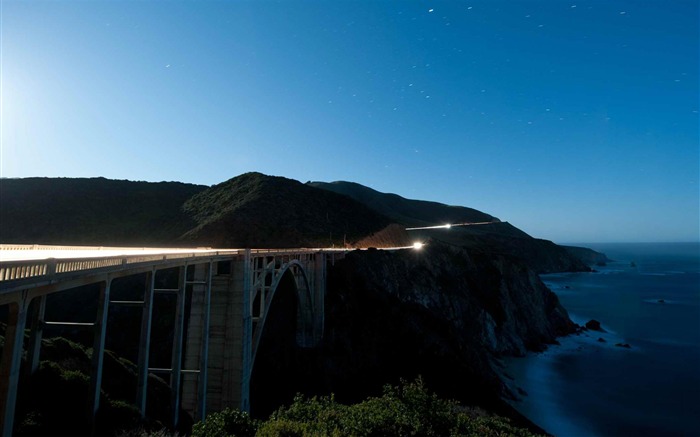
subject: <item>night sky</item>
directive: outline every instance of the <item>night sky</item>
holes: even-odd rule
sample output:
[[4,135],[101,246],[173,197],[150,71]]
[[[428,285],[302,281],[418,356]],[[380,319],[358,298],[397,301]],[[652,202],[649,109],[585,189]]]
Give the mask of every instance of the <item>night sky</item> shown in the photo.
[[251,170],[301,180],[349,180],[407,197],[473,207],[506,220],[535,236],[561,242],[699,241],[700,226],[699,76],[699,4],[697,0],[497,1],[67,1],[1,1],[2,64],[2,177],[56,176],[179,181],[211,185]]

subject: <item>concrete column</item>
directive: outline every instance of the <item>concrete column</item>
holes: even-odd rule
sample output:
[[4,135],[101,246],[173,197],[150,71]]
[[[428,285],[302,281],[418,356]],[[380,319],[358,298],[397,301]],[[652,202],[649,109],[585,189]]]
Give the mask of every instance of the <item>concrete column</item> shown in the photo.
[[12,436],[17,392],[20,373],[20,367],[22,354],[24,331],[26,323],[27,311],[26,298],[9,304],[8,321],[5,333],[5,341],[0,368],[0,423],[2,427],[2,437],[8,437]]
[[88,397],[89,410],[88,414],[94,430],[96,414],[99,408],[101,385],[103,366],[104,348],[110,297],[111,279],[100,284],[100,291],[98,297],[97,313],[94,328],[94,335],[92,359],[92,366],[90,390]]
[[242,374],[241,385],[240,410],[250,412],[250,381],[252,374],[252,315],[251,310],[252,278],[251,249],[246,249],[243,261],[243,265],[239,267],[242,271],[242,291],[242,331],[241,335],[242,345]]
[[35,373],[39,366],[40,360],[41,341],[42,341],[46,303],[47,295],[43,295],[35,298],[34,305],[31,317],[32,318],[30,340],[27,352],[27,368],[30,375]]
[[179,422],[180,400],[180,391],[182,376],[182,360],[183,338],[186,296],[186,283],[187,265],[180,268],[180,275],[177,296],[173,345],[171,364],[171,379],[170,383],[171,389],[171,406],[172,410],[171,423],[172,427],[176,428]]
[[197,420],[203,419],[206,403],[206,393],[208,370],[209,324],[211,300],[211,280],[213,263],[195,264],[187,335],[184,350],[184,368],[188,370],[198,370],[198,373],[183,373],[181,404],[182,409],[190,413]]
[[229,377],[233,361],[233,340],[228,328],[233,322],[233,311],[234,303],[232,297],[232,289],[233,277],[230,273],[213,276],[212,281],[209,347],[207,371],[207,411],[219,411],[230,405],[229,400],[231,396],[231,387],[225,384],[225,379]]
[[143,300],[143,306],[139,346],[137,388],[136,405],[140,413],[142,418],[145,418],[146,412],[147,391],[149,359],[150,351],[150,343],[152,320],[152,313],[156,271],[154,268],[152,271],[147,274],[146,282]]
[[315,346],[321,341],[324,333],[325,317],[326,272],[326,256],[323,252],[315,253],[313,271],[313,287],[314,327],[313,332]]
[[210,321],[211,299],[213,270],[214,266],[211,260],[208,265],[204,300],[202,342],[199,368],[200,370],[198,385],[198,414],[197,419],[204,421],[206,417],[207,394],[208,380],[208,361],[209,343]]
[[[250,410],[249,393],[251,370],[252,341],[251,284],[251,260],[250,251],[246,250],[245,254],[236,258],[232,264],[232,272],[228,290],[226,290],[227,311],[228,317],[221,323],[224,333],[223,345],[225,353],[222,358],[223,362],[217,365],[216,361],[212,360],[210,366],[221,367],[221,400],[218,408],[234,407],[244,411]],[[215,388],[210,385],[209,389],[210,393]],[[214,321],[216,327],[219,322]]]

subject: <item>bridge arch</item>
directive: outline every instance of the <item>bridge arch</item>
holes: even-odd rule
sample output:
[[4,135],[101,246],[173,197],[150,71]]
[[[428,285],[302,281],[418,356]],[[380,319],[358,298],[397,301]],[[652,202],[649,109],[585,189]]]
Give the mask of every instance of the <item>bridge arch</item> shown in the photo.
[[251,360],[251,370],[254,366],[256,355],[263,336],[265,326],[275,296],[283,279],[291,274],[294,281],[296,301],[296,342],[299,347],[310,347],[314,345],[314,321],[315,311],[312,290],[308,276],[303,264],[299,260],[293,259],[275,268],[274,262],[270,263],[257,281],[258,285],[254,292],[253,303],[263,301],[264,303],[253,329]]

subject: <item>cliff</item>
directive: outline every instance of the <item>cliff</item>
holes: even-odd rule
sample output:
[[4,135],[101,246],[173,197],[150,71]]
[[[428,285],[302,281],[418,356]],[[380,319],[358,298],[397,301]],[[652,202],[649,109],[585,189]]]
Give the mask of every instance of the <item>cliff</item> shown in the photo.
[[[334,392],[340,401],[354,401],[378,392],[383,384],[422,375],[429,387],[440,394],[514,418],[522,424],[528,423],[501,400],[512,395],[498,376],[499,356],[506,354],[522,355],[529,350],[539,350],[556,341],[556,337],[574,332],[575,327],[553,293],[546,288],[537,275],[524,265],[501,256],[476,253],[438,242],[432,242],[419,251],[354,251],[338,262],[329,270],[325,337],[317,350],[304,350],[296,347],[293,338],[279,333],[290,332],[282,326],[264,332],[252,380],[254,411],[264,414],[278,404],[290,401],[296,391],[302,391],[308,394]],[[270,314],[285,305],[284,298],[274,304]]]
[[562,247],[571,254],[585,263],[590,266],[597,265],[604,265],[608,262],[613,261],[604,254],[593,250],[589,248],[572,246],[560,246]]

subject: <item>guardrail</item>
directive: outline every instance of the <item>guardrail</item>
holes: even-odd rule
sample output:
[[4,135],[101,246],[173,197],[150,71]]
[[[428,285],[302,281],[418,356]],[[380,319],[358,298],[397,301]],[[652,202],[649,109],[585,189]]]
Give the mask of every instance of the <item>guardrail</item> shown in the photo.
[[113,267],[125,267],[136,264],[160,261],[176,260],[186,258],[192,259],[226,255],[238,255],[241,251],[208,251],[206,252],[158,254],[150,255],[135,255],[104,257],[73,258],[59,259],[54,258],[39,260],[25,260],[0,262],[0,281],[8,281],[66,273],[99,269]]
[[[161,250],[161,253],[133,254],[119,254],[111,256],[80,257],[72,258],[53,258],[0,261],[0,282],[48,278],[62,274],[84,271],[86,272],[107,269],[111,271],[125,270],[134,265],[151,263],[158,264],[169,261],[242,255],[246,249],[220,249],[198,248],[181,249],[120,247],[25,245],[13,245],[1,244],[0,251],[63,251],[68,250],[83,251],[148,251]],[[251,249],[251,255],[258,255],[297,254],[303,253],[347,251],[347,249],[299,248],[277,249]]]

